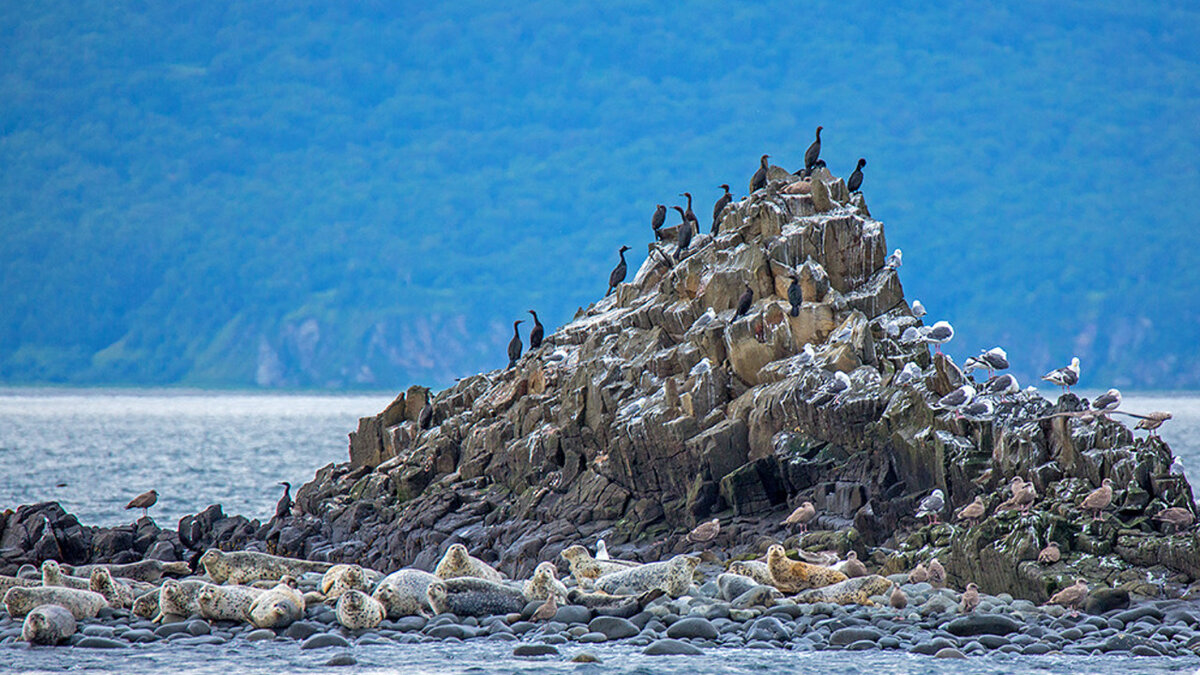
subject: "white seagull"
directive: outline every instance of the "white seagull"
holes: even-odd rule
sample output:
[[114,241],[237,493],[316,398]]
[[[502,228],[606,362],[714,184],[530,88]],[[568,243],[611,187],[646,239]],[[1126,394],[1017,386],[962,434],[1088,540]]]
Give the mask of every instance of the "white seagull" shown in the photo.
[[1054,370],[1044,375],[1041,379],[1051,382],[1063,388],[1064,392],[1069,391],[1070,387],[1078,383],[1080,375],[1080,362],[1078,357],[1073,357],[1070,365],[1065,367]]
[[926,310],[922,303],[918,300],[914,300],[912,304],[911,311],[913,317],[920,318],[926,316]]
[[938,522],[939,515],[944,507],[944,495],[941,489],[935,489],[931,494],[922,500],[915,515],[919,518],[928,516],[932,524]]
[[975,398],[960,410],[964,416],[974,418],[980,418],[992,415],[994,408],[990,400],[983,398]]
[[1020,391],[1019,383],[1013,375],[1009,374],[994,377],[985,384],[983,390],[985,394],[1003,396],[1015,394]]
[[886,266],[890,269],[894,270],[902,266],[902,251],[897,248],[886,260]]
[[976,390],[970,385],[962,385],[937,401],[937,406],[944,409],[959,411],[972,401],[976,394]]
[[925,333],[924,338],[925,342],[934,344],[937,352],[940,353],[940,346],[952,340],[954,335],[954,330],[950,323],[946,321],[938,321],[930,328]]
[[920,367],[914,362],[908,362],[901,371],[897,374],[893,380],[894,386],[903,386],[914,382],[921,378],[922,374]]
[[596,551],[595,560],[609,560],[610,556],[607,550],[605,542],[603,539],[599,539],[596,543]]
[[834,374],[834,379],[829,388],[830,392],[835,394],[835,401],[844,393],[850,390],[852,386],[852,382],[846,373],[839,371]]
[[1097,397],[1092,403],[1093,410],[1102,415],[1109,413],[1117,409],[1120,405],[1122,397],[1120,391],[1112,387],[1105,393]]

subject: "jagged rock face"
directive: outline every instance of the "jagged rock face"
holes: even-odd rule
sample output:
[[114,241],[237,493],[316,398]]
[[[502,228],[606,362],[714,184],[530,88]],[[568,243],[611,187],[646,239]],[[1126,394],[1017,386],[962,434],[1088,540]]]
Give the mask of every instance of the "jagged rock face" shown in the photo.
[[[688,549],[681,533],[714,514],[726,518],[714,547],[754,552],[789,535],[778,523],[800,500],[814,501],[821,526],[843,531],[810,533],[805,542],[857,550],[893,571],[936,554],[945,562],[952,581],[975,581],[985,593],[1009,592],[1039,601],[1078,574],[1120,583],[1122,571],[1162,563],[1186,582],[1198,575],[1195,537],[1161,538],[1148,516],[1164,506],[1191,505],[1190,485],[1168,474],[1170,451],[1157,439],[1136,441],[1120,423],[1042,418],[1080,404],[1068,395],[1056,408],[1040,397],[1023,393],[999,403],[993,419],[962,420],[933,406],[940,396],[968,380],[948,357],[931,358],[925,345],[900,343],[903,328],[921,323],[911,315],[895,270],[885,267],[888,248],[881,223],[872,219],[860,194],[850,198],[843,181],[820,169],[807,190],[787,188],[793,177],[777,171],[766,188],[726,209],[716,237],[701,233],[679,263],[669,239],[626,284],[579,314],[511,368],[469,377],[435,397],[435,427],[420,432],[414,424],[427,392],[415,386],[351,435],[349,464],[325,467],[295,497],[302,516],[264,526],[268,548],[284,554],[361,563],[388,570],[410,563],[430,569],[448,545],[458,542],[512,576],[522,576],[569,545],[602,534],[616,553],[651,560]],[[983,495],[990,515],[974,528],[940,525],[909,532],[917,502],[935,487],[946,493],[947,513]],[[1122,487],[1114,504],[1121,523],[1078,534],[1078,500],[1107,476]],[[990,516],[1014,474],[1034,482],[1040,496],[1034,511]],[[1048,571],[1031,562],[1049,538],[1060,542],[1066,560]],[[892,377],[911,361],[922,367],[922,379],[905,387],[891,386]],[[800,278],[804,302],[795,318],[785,297],[793,272]],[[848,373],[854,386],[837,396],[829,392],[835,370]],[[748,286],[754,302],[745,316],[734,317],[737,300]],[[798,356],[807,342],[816,348],[813,364]]]

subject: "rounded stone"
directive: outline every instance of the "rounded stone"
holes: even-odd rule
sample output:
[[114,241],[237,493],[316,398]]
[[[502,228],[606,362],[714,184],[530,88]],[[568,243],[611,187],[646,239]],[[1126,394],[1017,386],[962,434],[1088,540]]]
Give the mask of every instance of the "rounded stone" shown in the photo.
[[553,646],[545,644],[524,644],[516,647],[513,651],[513,655],[519,657],[528,657],[557,656],[560,654],[559,650]]
[[301,650],[315,649],[331,647],[350,647],[349,641],[339,635],[327,633],[320,633],[311,636],[305,639],[300,646]]
[[660,639],[653,642],[644,649],[642,653],[646,655],[700,655],[704,652],[697,647],[682,641],[668,638],[669,639]]
[[195,636],[207,635],[211,633],[211,627],[208,622],[201,620],[194,620],[187,623],[187,628],[188,632]]
[[883,632],[874,628],[864,627],[846,627],[834,631],[831,635],[829,639],[830,644],[837,645],[848,645],[855,642],[864,641],[869,641],[873,643],[884,636]]
[[110,638],[93,636],[85,636],[73,645],[76,647],[83,648],[103,649],[122,648],[128,647],[129,643],[123,641]]
[[581,643],[602,643],[609,640],[605,634],[598,632],[589,632],[577,637],[577,641]]
[[267,629],[258,629],[251,631],[245,635],[245,639],[252,642],[261,641],[274,640],[276,636],[273,630]]
[[709,620],[699,617],[688,617],[675,622],[666,631],[667,637],[676,639],[687,638],[696,638],[714,640],[718,637],[718,631]]
[[321,628],[309,622],[294,622],[285,630],[284,635],[290,638],[302,641],[321,632]]
[[349,654],[342,654],[333,657],[324,664],[327,666],[350,666],[357,665],[358,662],[354,656]]
[[967,657],[962,652],[955,648],[947,647],[940,650],[934,654],[934,658],[944,658],[963,659]]
[[588,625],[588,631],[601,633],[609,640],[618,640],[633,637],[640,632],[637,626],[627,619],[609,616],[601,616],[592,619]]

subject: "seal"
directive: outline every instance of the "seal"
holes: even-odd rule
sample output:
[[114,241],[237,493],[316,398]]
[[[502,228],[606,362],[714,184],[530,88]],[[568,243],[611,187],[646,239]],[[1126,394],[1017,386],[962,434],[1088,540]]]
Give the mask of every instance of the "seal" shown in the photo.
[[159,609],[159,600],[160,590],[156,589],[138,596],[134,601],[131,608],[132,613],[136,616],[147,619],[153,619],[158,615]]
[[123,564],[94,564],[78,566],[62,565],[63,570],[69,574],[85,578],[89,578],[93,570],[97,568],[104,568],[114,577],[151,583],[159,581],[166,575],[178,577],[184,577],[190,575],[192,571],[186,562],[165,562],[153,559],[147,559],[138,562]]
[[735,574],[751,578],[760,584],[773,586],[774,582],[770,574],[769,569],[766,563],[756,560],[751,560],[747,561],[735,561],[731,563],[728,568],[729,572]]
[[305,599],[295,586],[297,580],[286,575],[277,585],[258,596],[251,605],[247,613],[248,621],[257,628],[285,628],[303,617],[306,606]]
[[733,573],[727,572],[718,575],[716,581],[721,599],[728,602],[741,595],[747,591],[764,584],[750,577]]
[[847,580],[847,576],[833,569],[799,561],[794,561],[788,558],[782,546],[776,544],[768,548],[767,563],[772,580],[772,584],[782,592],[791,594],[808,589],[824,587]]
[[448,579],[462,577],[472,577],[497,582],[503,581],[503,576],[491,566],[479,559],[469,555],[466,547],[461,544],[454,544],[449,547],[434,571],[434,575],[442,579]]
[[26,616],[22,629],[22,639],[32,644],[47,645],[54,645],[64,642],[76,632],[77,626],[76,620],[70,611],[60,606],[47,604],[36,607]]
[[44,560],[41,566],[42,576],[42,585],[47,587],[51,586],[72,588],[79,590],[89,590],[90,583],[88,579],[69,576],[63,572],[58,562],[53,560]]
[[199,580],[184,580],[166,579],[160,588],[158,604],[158,614],[154,619],[165,621],[185,618],[199,613],[199,607],[197,603],[197,595],[201,588],[209,584]]
[[839,604],[855,604],[871,606],[875,604],[869,599],[873,596],[882,595],[892,587],[892,582],[880,575],[868,575],[844,580],[834,584],[801,592],[792,599],[797,603],[812,603],[825,602]]
[[605,593],[591,593],[576,589],[572,589],[567,596],[570,604],[588,607],[597,615],[614,616],[628,619],[642,612],[648,604],[665,595],[663,589],[657,588],[638,595],[612,595]]
[[459,577],[431,582],[426,593],[434,613],[453,613],[461,617],[470,616],[479,617],[523,612],[527,602],[522,591],[502,583],[471,577]]
[[778,600],[782,597],[782,593],[777,589],[772,586],[766,585],[757,585],[731,600],[731,607],[735,609],[749,609],[757,607],[763,607],[768,608],[774,606]]
[[247,586],[205,584],[199,591],[196,598],[200,616],[211,621],[247,621],[249,610],[255,599],[267,591]]
[[352,564],[336,564],[323,574],[319,589],[330,604],[348,590],[356,590],[366,593],[370,593],[374,585],[368,578],[366,571],[361,566]]
[[324,573],[331,568],[333,564],[284,557],[250,551],[223,552],[217,549],[208,549],[200,558],[200,564],[216,584],[244,584],[261,579],[278,580],[286,575],[298,577],[308,572]]
[[531,578],[524,583],[523,593],[528,601],[545,601],[552,595],[559,599],[566,598],[567,592],[566,586],[556,578],[556,566],[550,562],[543,562],[538,564]]
[[38,586],[39,580],[4,575],[0,575],[0,598],[11,588],[19,586],[23,587]]
[[406,616],[428,614],[431,610],[428,598],[428,588],[430,583],[439,580],[436,575],[417,569],[401,569],[387,576],[379,584],[372,596],[385,606],[387,618],[394,619]]
[[59,606],[69,610],[76,620],[96,617],[99,611],[108,605],[103,595],[89,591],[57,586],[55,587],[13,587],[6,592],[3,601],[5,607],[11,617],[23,617],[38,606],[49,604]]
[[591,582],[603,575],[627,570],[640,566],[640,564],[626,561],[614,560],[599,560],[594,558],[586,548],[580,545],[572,545],[562,551],[560,555],[567,561],[570,573],[579,585],[586,588],[590,586]]
[[122,609],[131,607],[134,601],[133,591],[128,585],[114,580],[107,569],[100,567],[92,570],[89,581],[89,590],[99,593],[105,597],[110,607]]
[[384,619],[386,611],[382,603],[363,592],[353,589],[346,589],[338,598],[335,614],[339,624],[349,630],[376,628]]
[[677,598],[687,591],[693,580],[693,573],[700,561],[698,557],[680,554],[667,561],[651,563],[622,571],[604,575],[594,581],[594,585],[597,590],[615,594],[624,590],[629,593],[640,593],[656,588],[662,588],[671,598]]

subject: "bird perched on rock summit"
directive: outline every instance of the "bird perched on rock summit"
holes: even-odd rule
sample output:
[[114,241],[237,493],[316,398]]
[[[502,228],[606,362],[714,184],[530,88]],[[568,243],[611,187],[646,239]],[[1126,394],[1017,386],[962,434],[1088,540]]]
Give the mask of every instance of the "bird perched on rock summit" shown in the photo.
[[533,316],[534,326],[530,332],[530,349],[536,349],[541,346],[544,336],[544,328],[534,310],[527,310]]
[[847,181],[847,188],[850,193],[853,193],[860,190],[863,180],[863,174],[862,169],[867,163],[865,158],[860,158],[854,171],[852,172]]
[[750,187],[750,192],[752,193],[766,186],[769,165],[768,162],[770,155],[764,154],[760,160],[760,168],[756,171],[751,180]]
[[1069,366],[1050,371],[1040,378],[1062,387],[1064,391],[1069,391],[1071,387],[1078,383],[1080,375],[1080,361],[1078,357],[1073,357]]
[[158,494],[154,488],[149,491],[141,494],[134,498],[126,505],[125,509],[142,508],[144,518],[148,513],[148,509],[156,504],[158,498]]
[[930,517],[930,524],[938,522],[940,513],[944,507],[944,492],[940,489],[934,489],[931,494],[923,499],[920,503],[916,515],[917,518]]
[[285,487],[285,491],[277,503],[275,515],[276,519],[281,519],[290,516],[293,506],[293,502],[290,496],[291,483],[283,481],[278,484]]
[[1100,520],[1102,512],[1110,505],[1113,496],[1112,481],[1110,478],[1103,479],[1101,487],[1095,490],[1085,497],[1080,506],[1085,510],[1094,512],[1093,520]]
[[821,136],[822,126],[817,126],[815,134],[815,140],[806,151],[805,156],[805,171],[810,172],[816,164],[819,158],[821,150]]
[[508,346],[509,368],[515,367],[516,364],[522,353],[523,347],[523,343],[519,334],[519,324],[524,321],[514,321],[513,325],[514,335]]
[[622,246],[619,250],[619,255],[620,261],[610,274],[609,285],[608,291],[606,292],[605,297],[611,294],[612,290],[625,280],[627,271],[627,264],[624,257],[624,252],[631,249],[627,246]]
[[712,234],[717,234],[719,229],[719,219],[722,212],[732,201],[732,197],[729,184],[723,184],[719,186],[724,190],[724,194],[718,199],[714,206],[713,213],[713,219],[711,229]]
[[808,523],[815,518],[815,508],[811,501],[805,501],[792,512],[781,524],[786,525],[793,525],[798,524],[802,532],[806,532]]

